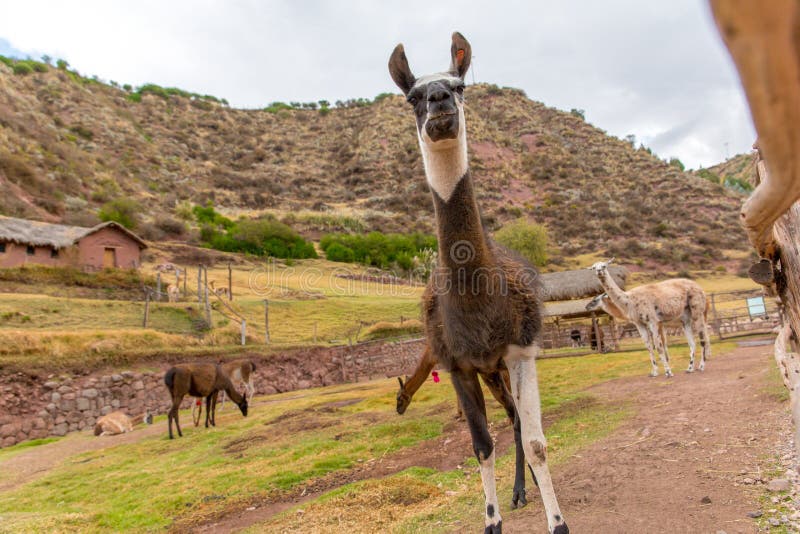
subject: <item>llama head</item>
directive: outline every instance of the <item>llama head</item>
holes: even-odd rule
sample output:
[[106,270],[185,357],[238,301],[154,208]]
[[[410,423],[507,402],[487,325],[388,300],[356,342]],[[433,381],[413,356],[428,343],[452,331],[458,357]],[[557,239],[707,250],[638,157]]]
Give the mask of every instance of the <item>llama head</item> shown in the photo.
[[240,403],[238,403],[238,406],[243,416],[246,417],[248,413],[248,402],[246,394],[242,395],[242,399]]
[[[411,401],[411,397],[406,391],[404,382],[402,378],[397,377],[400,385],[396,398],[396,407],[397,413],[402,415],[405,412]],[[408,379],[406,376],[406,383]]]
[[598,309],[602,307],[603,302],[607,297],[607,293],[603,293],[596,296],[585,306],[586,311],[593,311]]
[[390,58],[389,65],[390,75],[406,97],[415,115],[418,137],[428,180],[433,189],[446,201],[467,169],[467,154],[466,131],[463,102],[464,77],[469,67],[471,58],[471,46],[460,33],[455,32],[452,36],[450,69],[446,72],[436,73],[417,78],[411,73],[402,43],[396,46]]
[[598,276],[605,276],[608,271],[608,266],[613,262],[615,258],[612,258],[604,262],[597,262],[589,268],[594,271]]

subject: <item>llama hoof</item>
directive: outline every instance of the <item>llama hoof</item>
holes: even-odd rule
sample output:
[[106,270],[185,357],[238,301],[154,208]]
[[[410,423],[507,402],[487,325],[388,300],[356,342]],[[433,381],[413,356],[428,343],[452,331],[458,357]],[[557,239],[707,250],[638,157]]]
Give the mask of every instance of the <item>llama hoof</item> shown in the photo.
[[495,525],[488,525],[485,527],[484,534],[502,534],[502,520]]
[[563,524],[558,525],[553,529],[552,534],[569,534],[569,529],[566,523],[561,523]]
[[525,507],[528,503],[526,496],[525,488],[519,491],[515,490],[512,499],[511,509],[516,509]]
[[657,371],[656,373],[651,372],[649,375],[649,377],[654,378],[658,376],[658,375]]
[[687,368],[685,372],[688,373],[692,373],[694,372],[694,368],[692,367],[688,367],[690,368]]
[[665,373],[665,377],[668,378],[672,378],[674,376],[672,372],[670,371],[669,371]]

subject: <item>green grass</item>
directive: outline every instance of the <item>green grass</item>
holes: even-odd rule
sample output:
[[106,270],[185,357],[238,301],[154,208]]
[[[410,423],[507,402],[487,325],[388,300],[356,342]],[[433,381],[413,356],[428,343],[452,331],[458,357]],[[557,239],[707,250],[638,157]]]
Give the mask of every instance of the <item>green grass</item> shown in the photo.
[[[133,444],[114,446],[70,458],[50,473],[15,490],[0,494],[1,528],[19,531],[42,531],[58,524],[58,529],[87,531],[164,529],[175,523],[187,524],[230,507],[243,507],[255,496],[280,495],[308,482],[329,476],[441,435],[455,413],[454,394],[445,374],[442,384],[426,383],[402,418],[394,413],[396,381],[390,379],[271,396],[268,403],[256,403],[247,419],[229,409],[220,415],[217,429],[192,428],[188,413],[182,414],[185,437],[169,441],[164,433]],[[649,363],[644,351],[538,361],[542,398],[546,418],[555,420],[547,431],[552,462],[564,461],[579,448],[608,433],[627,416],[625,405],[607,406],[584,402],[589,386],[620,377],[647,374]],[[439,496],[425,501],[445,503],[393,521],[392,528],[408,531],[423,523],[427,513],[448,521],[451,515],[475,519],[477,477],[473,474],[468,482],[458,481],[459,473],[437,473],[428,477],[422,472],[410,471],[415,484],[452,484],[460,497],[452,499]],[[501,495],[507,502],[513,458],[509,454],[498,459]],[[490,421],[497,423],[505,421],[503,410],[491,399],[488,403]],[[686,361],[685,349],[672,350],[676,368]],[[731,349],[735,343],[715,344],[715,357]],[[166,426],[162,418],[157,424]]]

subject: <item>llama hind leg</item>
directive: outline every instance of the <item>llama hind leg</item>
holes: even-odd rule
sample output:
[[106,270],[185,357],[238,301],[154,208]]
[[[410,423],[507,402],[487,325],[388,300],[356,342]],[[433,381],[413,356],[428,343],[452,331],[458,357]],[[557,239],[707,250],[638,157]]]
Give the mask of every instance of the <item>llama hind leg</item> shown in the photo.
[[690,351],[689,360],[689,365],[686,371],[689,373],[693,372],[695,369],[694,365],[696,350],[696,344],[694,338],[693,330],[692,326],[688,320],[683,320],[683,328],[686,336]]
[[704,370],[706,361],[710,356],[711,343],[707,327],[705,321],[702,317],[694,321],[694,327],[698,334],[700,339],[701,351],[701,358],[698,367],[700,371]]
[[510,345],[504,359],[509,372],[513,398],[521,424],[521,434],[526,460],[537,481],[547,518],[550,534],[568,534],[569,530],[560,510],[546,459],[546,442],[542,428],[540,399],[535,359],[540,349],[536,344],[526,347]]
[[458,370],[454,370],[451,374],[451,378],[465,414],[472,439],[474,452],[479,463],[485,498],[485,527],[484,534],[500,534],[502,530],[502,519],[500,514],[495,482],[495,454],[493,441],[488,429],[484,399],[477,375],[474,371],[469,373]]

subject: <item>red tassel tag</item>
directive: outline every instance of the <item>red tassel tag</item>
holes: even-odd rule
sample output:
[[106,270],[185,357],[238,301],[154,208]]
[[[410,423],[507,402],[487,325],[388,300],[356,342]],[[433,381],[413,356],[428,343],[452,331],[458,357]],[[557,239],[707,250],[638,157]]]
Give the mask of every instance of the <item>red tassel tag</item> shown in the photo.
[[432,371],[432,375],[434,383],[436,383],[440,382],[440,379],[437,371]]

